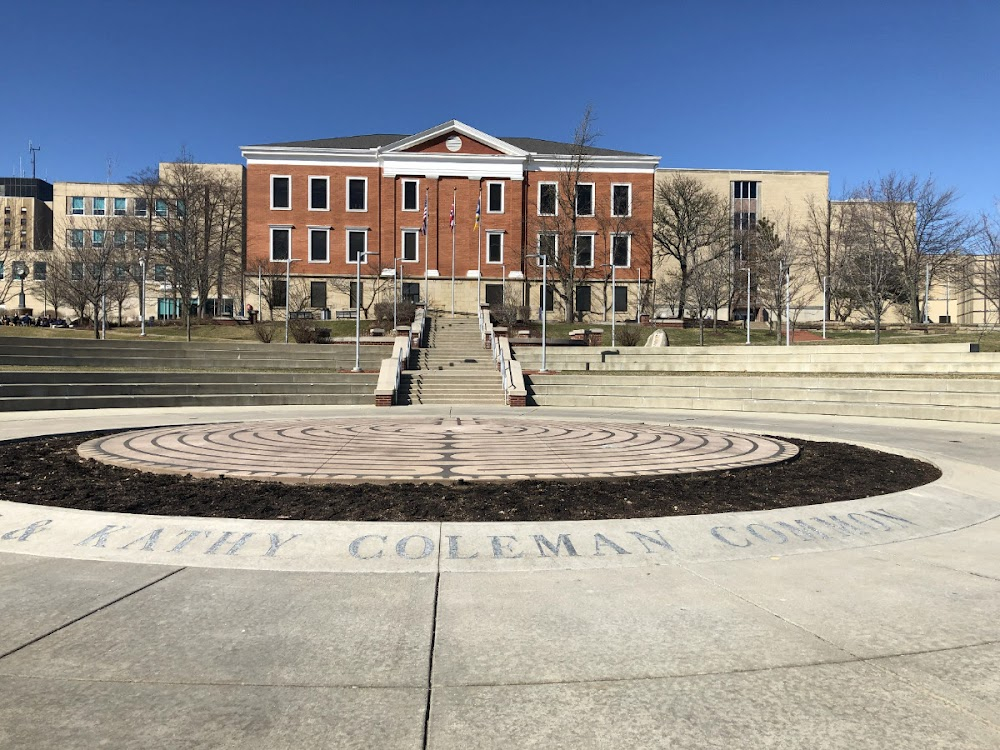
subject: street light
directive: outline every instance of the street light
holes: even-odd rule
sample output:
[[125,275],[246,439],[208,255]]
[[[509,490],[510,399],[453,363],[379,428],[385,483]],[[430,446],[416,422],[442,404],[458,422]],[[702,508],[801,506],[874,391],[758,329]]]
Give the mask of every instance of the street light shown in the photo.
[[546,322],[547,318],[546,314],[548,298],[547,293],[547,255],[542,253],[526,255],[525,257],[539,260],[543,274],[541,314],[542,326],[542,359],[540,372],[547,372],[546,359],[546,352],[547,348],[546,337]]
[[611,277],[612,281],[611,286],[611,295],[612,299],[611,314],[612,337],[611,346],[616,347],[616,301],[615,297],[616,281],[616,267],[613,262],[609,264],[603,264],[599,267],[604,268],[611,267]]
[[751,302],[751,269],[749,264],[746,269],[747,275],[747,302],[746,325],[746,346],[751,344],[750,334]]
[[139,260],[141,274],[139,294],[140,298],[140,307],[141,329],[140,336],[144,337],[146,335],[145,328],[145,303],[146,259],[142,256]]
[[360,311],[361,307],[360,303],[361,297],[360,274],[361,262],[368,263],[369,256],[378,257],[380,253],[371,253],[366,250],[359,250],[356,254],[356,275],[355,298],[356,336],[356,357],[353,372],[361,372],[360,361]]
[[286,314],[284,343],[288,345],[289,335],[290,305],[290,266],[292,262],[297,262],[301,259],[291,259],[291,251],[289,248],[286,258],[286,269],[285,306]]

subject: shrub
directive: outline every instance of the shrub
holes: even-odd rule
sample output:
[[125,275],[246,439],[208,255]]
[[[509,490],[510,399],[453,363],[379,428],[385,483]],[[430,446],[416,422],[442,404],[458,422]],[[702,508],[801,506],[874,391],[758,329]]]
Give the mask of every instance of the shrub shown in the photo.
[[622,346],[626,346],[630,347],[639,345],[642,340],[643,330],[639,326],[633,325],[624,325],[616,331],[617,342]]
[[[379,302],[374,305],[374,316],[379,325],[387,330],[391,330],[393,323],[393,303],[391,300],[387,302]],[[410,325],[414,321],[416,312],[416,304],[410,301],[398,300],[396,304],[396,319],[397,325]]]
[[503,326],[509,329],[514,328],[518,320],[518,306],[504,303],[505,304],[493,304],[490,308],[490,316],[495,326]]
[[296,343],[304,344],[315,343],[317,337],[315,329],[310,322],[299,319],[292,319],[288,321],[289,329],[289,333]]
[[259,341],[266,343],[271,343],[274,336],[274,327],[273,323],[267,322],[261,322],[259,321],[254,323],[254,332]]

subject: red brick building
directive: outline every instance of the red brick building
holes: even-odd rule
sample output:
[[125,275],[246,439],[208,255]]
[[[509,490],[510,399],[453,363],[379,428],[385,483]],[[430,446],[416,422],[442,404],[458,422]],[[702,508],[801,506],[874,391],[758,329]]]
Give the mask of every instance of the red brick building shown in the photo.
[[[475,312],[478,302],[512,301],[537,308],[541,301],[538,260],[526,257],[544,251],[549,259],[550,310],[573,308],[582,320],[606,317],[614,300],[619,319],[635,317],[641,293],[648,294],[652,270],[653,177],[660,157],[526,138],[497,138],[454,120],[414,135],[367,135],[242,147],[246,170],[248,299],[253,303],[258,271],[277,308],[283,307],[285,270],[292,277],[291,308],[348,308],[354,305],[354,282],[361,257],[361,300],[364,307],[374,298],[392,300],[394,268],[400,277],[396,293],[440,309]],[[615,292],[608,290],[614,264]]]

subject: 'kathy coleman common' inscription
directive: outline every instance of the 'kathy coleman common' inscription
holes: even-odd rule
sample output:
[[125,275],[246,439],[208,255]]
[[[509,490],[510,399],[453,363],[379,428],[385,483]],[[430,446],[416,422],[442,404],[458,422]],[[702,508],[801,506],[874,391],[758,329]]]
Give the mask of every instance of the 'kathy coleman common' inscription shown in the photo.
[[653,560],[680,561],[775,554],[875,544],[926,535],[939,529],[922,528],[914,519],[883,507],[856,511],[793,516],[786,512],[739,515],[720,523],[726,516],[666,518],[607,522],[606,528],[594,523],[507,524],[492,530],[489,525],[450,526],[414,525],[276,523],[271,529],[262,521],[240,529],[231,518],[214,527],[208,518],[201,527],[142,524],[104,523],[86,529],[79,516],[46,518],[5,524],[10,519],[0,517],[0,551],[20,551],[52,556],[223,567],[288,567],[313,570],[394,569],[440,564],[493,568],[531,563],[550,565],[557,560],[588,560],[597,567],[611,560]]

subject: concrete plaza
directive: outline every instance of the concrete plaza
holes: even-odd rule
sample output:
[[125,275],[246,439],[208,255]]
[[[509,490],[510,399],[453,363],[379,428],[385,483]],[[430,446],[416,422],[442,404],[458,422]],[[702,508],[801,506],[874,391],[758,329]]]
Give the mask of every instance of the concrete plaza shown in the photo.
[[[845,440],[931,460],[944,474],[930,486],[876,498],[755,513],[624,521],[487,524],[377,524],[140,517],[0,503],[0,747],[5,748],[759,748],[997,748],[1000,744],[1000,479],[995,462],[1000,426],[908,420],[720,412],[418,407],[398,414],[572,422],[589,420]],[[108,428],[310,418],[372,419],[386,414],[367,407],[268,407],[41,412],[0,415],[0,439]]]

